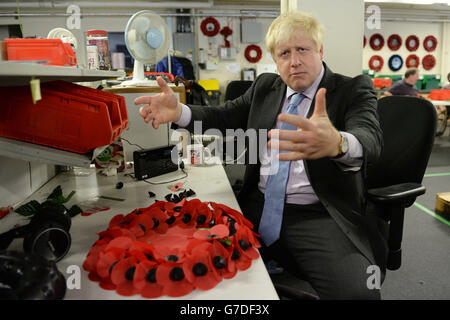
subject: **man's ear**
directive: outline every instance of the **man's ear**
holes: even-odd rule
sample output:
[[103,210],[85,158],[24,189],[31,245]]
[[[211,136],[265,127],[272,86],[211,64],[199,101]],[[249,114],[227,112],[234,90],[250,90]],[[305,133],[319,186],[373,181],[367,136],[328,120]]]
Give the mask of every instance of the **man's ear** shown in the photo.
[[322,44],[319,51],[321,60],[323,60],[323,46]]

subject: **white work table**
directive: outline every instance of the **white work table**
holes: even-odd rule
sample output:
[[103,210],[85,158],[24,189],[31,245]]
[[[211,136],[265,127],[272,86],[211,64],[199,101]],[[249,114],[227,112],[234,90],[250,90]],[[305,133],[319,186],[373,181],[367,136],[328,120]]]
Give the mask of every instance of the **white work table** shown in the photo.
[[[113,291],[108,291],[100,288],[99,284],[88,279],[88,273],[81,267],[91,247],[98,238],[97,233],[106,230],[110,219],[118,214],[127,214],[137,208],[147,207],[155,202],[155,199],[165,201],[164,196],[173,192],[167,188],[176,182],[160,185],[152,185],[142,181],[138,181],[121,173],[116,176],[107,177],[95,173],[95,169],[83,169],[61,173],[22,203],[32,200],[43,202],[54,188],[61,185],[65,197],[73,190],[77,191],[72,199],[64,205],[69,208],[74,204],[78,204],[84,209],[88,207],[110,207],[110,210],[98,212],[88,216],[77,215],[73,218],[70,232],[72,239],[72,244],[69,252],[62,260],[57,263],[57,267],[67,279],[71,274],[66,272],[67,268],[72,265],[78,266],[81,271],[80,289],[68,289],[64,299],[145,299],[138,295],[127,297],[122,296]],[[210,290],[204,291],[196,289],[189,294],[178,298],[163,296],[157,299],[227,300],[275,300],[279,299],[261,258],[252,261],[251,267],[244,271],[239,271],[233,279],[223,279],[217,286]],[[221,203],[239,211],[240,209],[222,165],[204,166],[191,166],[187,165],[185,169],[189,177],[176,181],[184,183],[184,189],[193,189],[197,194],[187,200],[197,198],[202,201],[211,201]],[[147,180],[154,182],[168,181],[185,175],[180,171],[174,172]],[[116,185],[120,180],[124,184],[122,189],[116,189]],[[149,190],[157,195],[153,198],[149,198]],[[123,201],[113,200],[104,197],[123,199]]]

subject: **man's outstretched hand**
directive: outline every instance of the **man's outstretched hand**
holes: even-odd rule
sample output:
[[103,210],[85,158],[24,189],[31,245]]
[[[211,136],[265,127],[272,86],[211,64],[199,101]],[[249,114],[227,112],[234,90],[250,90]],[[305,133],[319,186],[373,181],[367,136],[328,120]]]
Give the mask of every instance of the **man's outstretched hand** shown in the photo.
[[292,161],[303,159],[311,160],[326,157],[334,157],[338,155],[341,137],[338,131],[331,122],[326,111],[326,98],[325,100],[326,89],[322,88],[317,91],[314,112],[310,119],[296,115],[286,114],[281,114],[277,117],[281,121],[292,125],[298,128],[297,130],[271,130],[269,133],[270,140],[268,146],[270,148],[274,142],[273,139],[279,139],[279,149],[292,152],[278,154],[279,160]]
[[139,111],[145,122],[148,123],[152,121],[153,128],[157,129],[161,123],[175,122],[179,120],[181,116],[181,112],[182,108],[180,103],[179,103],[175,94],[162,77],[158,77],[156,80],[162,92],[156,95],[150,96],[142,96],[135,99],[134,104],[137,105],[143,105]]

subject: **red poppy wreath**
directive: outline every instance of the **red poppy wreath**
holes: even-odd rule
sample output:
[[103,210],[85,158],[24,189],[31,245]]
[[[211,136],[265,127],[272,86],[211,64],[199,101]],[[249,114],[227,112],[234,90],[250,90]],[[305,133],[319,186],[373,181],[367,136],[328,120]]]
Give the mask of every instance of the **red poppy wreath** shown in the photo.
[[159,201],[146,208],[137,209],[126,215],[120,214],[113,217],[109,224],[108,229],[99,233],[99,237],[90,250],[83,264],[83,268],[89,273],[89,279],[98,282],[101,288],[108,290],[114,290],[121,295],[128,296],[139,294],[146,298],[155,298],[163,295],[178,297],[188,294],[195,289],[206,290],[212,289],[223,279],[233,278],[238,272],[250,268],[252,261],[260,256],[257,250],[260,246],[256,233],[252,231],[253,226],[241,213],[222,204],[211,202],[202,202],[198,199],[188,200],[184,199],[178,203]]

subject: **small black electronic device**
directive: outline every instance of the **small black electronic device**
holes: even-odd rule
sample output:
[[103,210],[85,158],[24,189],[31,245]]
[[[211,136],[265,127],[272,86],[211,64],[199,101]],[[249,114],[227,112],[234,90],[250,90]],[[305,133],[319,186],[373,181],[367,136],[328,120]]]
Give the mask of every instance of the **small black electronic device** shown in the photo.
[[173,145],[169,146],[156,148],[139,150],[133,152],[134,172],[136,179],[141,180],[150,178],[178,170],[178,155],[176,146]]

